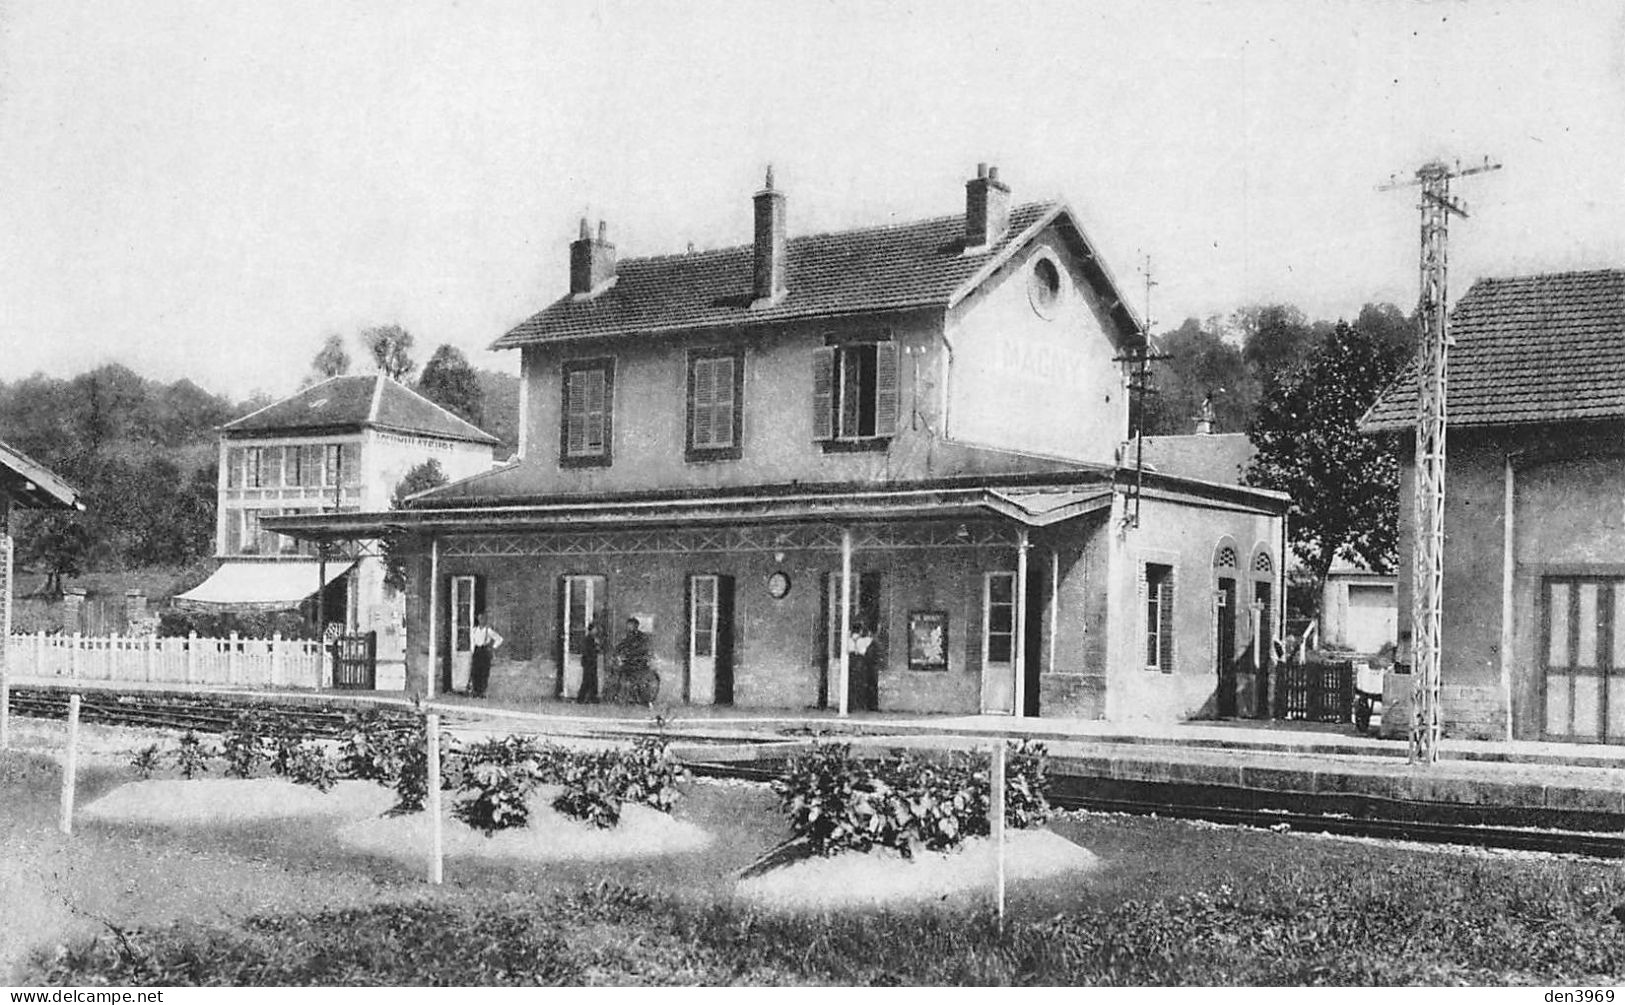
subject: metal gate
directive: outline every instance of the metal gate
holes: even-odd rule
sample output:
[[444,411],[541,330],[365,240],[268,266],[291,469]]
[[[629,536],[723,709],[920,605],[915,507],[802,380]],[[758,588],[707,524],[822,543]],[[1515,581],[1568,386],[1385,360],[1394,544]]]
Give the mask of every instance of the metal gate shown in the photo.
[[329,649],[333,663],[333,686],[337,689],[355,689],[372,690],[376,688],[376,631],[363,634],[339,636]]
[[1272,668],[1276,676],[1276,718],[1315,722],[1340,723],[1351,721],[1354,699],[1354,675],[1352,662],[1329,662],[1300,664],[1278,663]]

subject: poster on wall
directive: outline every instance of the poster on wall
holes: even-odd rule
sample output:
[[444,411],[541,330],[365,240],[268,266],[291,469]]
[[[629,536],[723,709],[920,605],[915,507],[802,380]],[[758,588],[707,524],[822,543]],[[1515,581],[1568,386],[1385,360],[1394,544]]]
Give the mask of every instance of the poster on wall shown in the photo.
[[908,660],[910,670],[929,670],[946,671],[948,644],[947,640],[948,622],[947,613],[942,611],[912,611],[909,616],[908,633]]

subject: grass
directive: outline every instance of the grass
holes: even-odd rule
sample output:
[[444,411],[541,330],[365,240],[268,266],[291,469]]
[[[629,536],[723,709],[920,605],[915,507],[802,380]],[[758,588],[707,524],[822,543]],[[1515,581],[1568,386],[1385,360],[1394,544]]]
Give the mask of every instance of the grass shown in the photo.
[[[339,849],[315,822],[180,831],[95,824],[68,841],[53,834],[56,766],[23,755],[0,755],[0,803],[17,811],[0,818],[6,857],[51,910],[24,922],[34,956],[19,977],[30,983],[454,984],[1094,984],[1618,983],[1625,974],[1625,929],[1608,912],[1625,900],[1625,883],[1616,864],[1523,855],[1469,854],[1142,818],[1073,814],[1053,828],[1099,854],[1105,868],[1067,881],[1012,887],[1013,917],[1002,940],[985,912],[953,910],[790,917],[747,909],[729,900],[734,874],[786,834],[771,796],[758,787],[695,785],[676,812],[724,836],[703,852],[648,862],[537,867],[451,862],[446,887],[429,889],[412,868]],[[87,799],[131,777],[111,761],[86,773]]]

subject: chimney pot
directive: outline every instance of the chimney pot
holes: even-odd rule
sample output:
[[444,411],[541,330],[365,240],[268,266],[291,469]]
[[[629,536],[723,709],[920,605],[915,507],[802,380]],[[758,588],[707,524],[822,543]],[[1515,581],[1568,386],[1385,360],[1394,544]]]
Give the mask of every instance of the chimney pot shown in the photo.
[[786,202],[784,194],[775,188],[773,169],[770,163],[766,170],[765,187],[754,196],[753,304],[770,304],[777,301],[786,291],[787,260],[786,221]]
[[997,167],[978,163],[978,176],[966,182],[965,247],[967,251],[980,251],[989,248],[1001,238],[1008,226],[1010,203],[1010,189],[998,177]]
[[572,295],[586,295],[602,288],[616,277],[616,255],[614,245],[607,240],[607,223],[599,220],[596,240],[593,235],[588,218],[583,216],[580,221],[579,238],[570,244],[570,291]]

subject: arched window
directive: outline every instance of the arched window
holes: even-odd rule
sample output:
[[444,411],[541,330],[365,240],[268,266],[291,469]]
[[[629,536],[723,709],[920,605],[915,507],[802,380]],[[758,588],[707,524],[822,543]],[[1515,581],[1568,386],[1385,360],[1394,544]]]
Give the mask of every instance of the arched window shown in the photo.
[[1233,546],[1225,544],[1216,549],[1213,567],[1221,569],[1235,569],[1238,565],[1237,552]]

